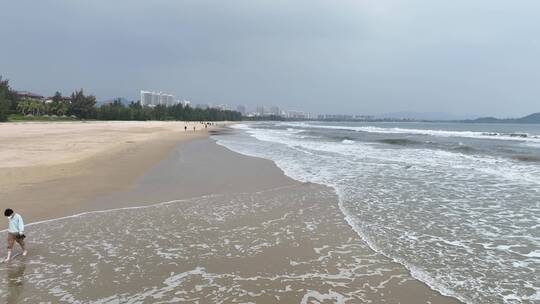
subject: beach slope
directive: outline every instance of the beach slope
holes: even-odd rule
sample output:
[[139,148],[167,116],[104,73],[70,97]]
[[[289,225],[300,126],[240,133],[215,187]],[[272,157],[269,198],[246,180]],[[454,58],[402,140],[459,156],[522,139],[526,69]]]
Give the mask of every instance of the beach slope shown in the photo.
[[[201,138],[178,144],[168,155],[135,180],[131,186],[95,196],[79,203],[95,211],[76,216],[38,223],[27,227],[32,241],[32,253],[29,258],[2,269],[8,275],[0,280],[1,287],[0,298],[22,303],[33,303],[37,301],[66,302],[133,303],[175,302],[221,303],[457,303],[454,299],[442,296],[425,285],[411,278],[405,269],[370,250],[352,230],[339,210],[335,193],[327,187],[297,182],[287,177],[270,161],[239,155],[217,145],[211,138]],[[16,278],[22,284],[13,284]]]

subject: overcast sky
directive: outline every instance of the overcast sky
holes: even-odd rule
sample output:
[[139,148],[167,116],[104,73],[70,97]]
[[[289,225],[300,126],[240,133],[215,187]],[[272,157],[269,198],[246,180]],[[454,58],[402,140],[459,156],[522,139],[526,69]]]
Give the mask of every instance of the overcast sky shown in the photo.
[[491,115],[503,117],[518,116],[540,111],[540,0],[357,0],[353,1],[291,0],[244,1],[170,0],[135,1],[130,0],[3,1],[0,11],[0,75],[9,79],[15,89],[51,95],[57,90],[67,94],[80,87],[100,100],[120,96],[138,100],[140,89],[163,91],[196,103],[244,104],[250,107],[261,104],[320,113],[372,114],[401,111]]

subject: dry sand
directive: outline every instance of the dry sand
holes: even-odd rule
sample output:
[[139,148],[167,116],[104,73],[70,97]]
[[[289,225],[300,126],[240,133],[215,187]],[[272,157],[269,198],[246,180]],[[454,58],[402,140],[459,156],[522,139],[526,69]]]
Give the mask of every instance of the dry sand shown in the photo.
[[[0,124],[0,208],[12,207],[24,214],[27,221],[32,221],[71,214],[91,209],[93,207],[81,203],[96,196],[124,189],[129,186],[148,169],[169,155],[178,142],[207,136],[207,130],[201,123],[185,122],[57,122],[53,123],[12,123]],[[184,131],[184,126],[188,126],[188,132]],[[197,131],[192,131],[195,126]]]

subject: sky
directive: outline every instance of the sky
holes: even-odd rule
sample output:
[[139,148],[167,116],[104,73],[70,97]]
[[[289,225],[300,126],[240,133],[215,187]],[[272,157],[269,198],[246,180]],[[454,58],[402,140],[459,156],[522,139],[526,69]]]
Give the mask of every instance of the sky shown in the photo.
[[443,112],[458,115],[516,117],[540,111],[540,1],[536,0],[353,0],[266,0],[215,1],[201,0],[39,0],[3,1],[0,12],[0,73],[16,89],[51,95],[57,90],[67,95],[79,87],[101,100],[122,97],[137,100],[141,89],[166,92],[195,103],[242,105],[253,108],[257,105],[275,105],[284,109],[336,114],[375,114],[404,111],[417,112]]

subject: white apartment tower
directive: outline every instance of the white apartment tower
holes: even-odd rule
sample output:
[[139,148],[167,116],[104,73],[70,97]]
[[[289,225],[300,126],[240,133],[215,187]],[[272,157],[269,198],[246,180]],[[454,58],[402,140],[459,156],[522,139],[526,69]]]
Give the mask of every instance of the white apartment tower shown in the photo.
[[175,104],[174,99],[175,101],[174,96],[170,94],[166,94],[161,92],[157,92],[141,90],[140,93],[140,99],[141,105],[146,106],[151,106],[162,105],[171,106]]
[[152,92],[141,90],[140,93],[140,99],[141,105],[146,106],[152,105],[153,97],[153,92]]
[[166,106],[167,104],[167,95],[163,94],[160,93],[159,98],[159,104],[164,105]]

